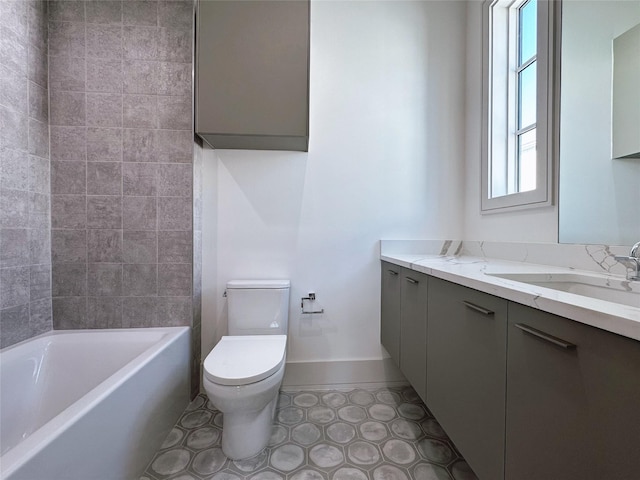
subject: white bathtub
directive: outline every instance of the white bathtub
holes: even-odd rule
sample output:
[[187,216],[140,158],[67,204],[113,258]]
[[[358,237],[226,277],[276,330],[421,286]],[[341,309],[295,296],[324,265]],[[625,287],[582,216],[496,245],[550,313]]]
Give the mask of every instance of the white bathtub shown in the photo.
[[5,480],[90,480],[122,480],[139,478],[150,460],[189,402],[190,331],[188,327],[138,329],[54,331],[0,350],[0,479]]

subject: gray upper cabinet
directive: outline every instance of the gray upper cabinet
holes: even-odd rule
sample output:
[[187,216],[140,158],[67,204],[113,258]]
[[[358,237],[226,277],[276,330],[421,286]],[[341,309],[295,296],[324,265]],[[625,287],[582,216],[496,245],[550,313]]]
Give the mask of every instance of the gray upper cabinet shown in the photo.
[[609,480],[640,479],[640,342],[623,337],[521,305],[509,303],[509,330],[506,427],[506,479],[511,480]]
[[426,373],[427,351],[427,306],[428,276],[421,273],[405,269],[402,274],[401,287],[400,356],[400,369],[421,398],[426,402]]
[[504,478],[505,380],[507,337],[507,301],[503,299],[432,277],[430,276],[428,298],[427,360],[427,405],[480,479],[499,480]]
[[196,81],[196,132],[213,148],[308,151],[309,133],[308,117],[309,85],[310,4],[308,0],[284,1],[222,0],[202,1],[198,3]]
[[382,344],[396,364],[400,367],[400,315],[401,309],[400,300],[402,271],[401,267],[385,262],[381,262],[381,334],[380,339]]

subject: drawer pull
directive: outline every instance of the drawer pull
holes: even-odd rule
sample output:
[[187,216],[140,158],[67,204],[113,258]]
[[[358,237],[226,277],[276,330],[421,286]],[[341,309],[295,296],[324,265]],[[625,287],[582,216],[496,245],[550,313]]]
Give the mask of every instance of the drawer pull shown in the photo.
[[496,312],[487,309],[483,307],[479,306],[467,301],[463,301],[464,305],[470,309],[480,313],[488,316],[492,315]]
[[519,323],[514,325],[514,326],[527,333],[549,342],[559,347],[569,350],[577,348],[575,344],[568,342],[524,324]]
[[398,274],[398,272],[390,269],[388,269],[388,273],[392,275],[397,276]]
[[419,281],[409,277],[406,277],[406,281],[413,284],[419,284]]

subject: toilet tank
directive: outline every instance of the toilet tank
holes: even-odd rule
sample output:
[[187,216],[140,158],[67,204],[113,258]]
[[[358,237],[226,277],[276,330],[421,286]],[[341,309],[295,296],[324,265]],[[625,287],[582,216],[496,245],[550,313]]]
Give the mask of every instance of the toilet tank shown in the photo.
[[234,280],[227,283],[226,288],[228,307],[228,335],[286,335],[288,327],[290,280]]

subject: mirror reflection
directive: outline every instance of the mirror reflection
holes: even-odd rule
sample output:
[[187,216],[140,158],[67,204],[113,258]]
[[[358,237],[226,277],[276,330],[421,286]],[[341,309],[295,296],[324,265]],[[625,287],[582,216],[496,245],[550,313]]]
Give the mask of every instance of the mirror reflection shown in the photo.
[[[619,120],[614,123],[614,40],[640,24],[640,1],[619,1],[565,0],[563,4],[562,23],[560,150],[559,221],[559,242],[564,243],[630,245],[640,240],[640,158],[614,158],[614,131],[619,132],[622,127]],[[640,112],[640,97],[635,89],[623,96],[631,112]],[[640,45],[634,53],[640,60]],[[630,128],[640,129],[637,123]],[[615,96],[620,97],[620,88]]]

